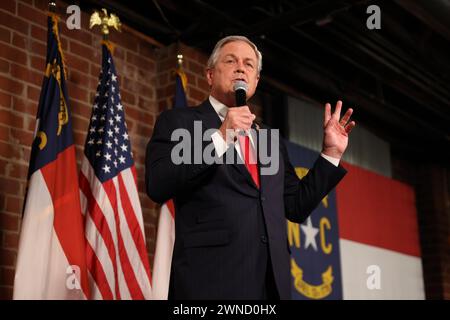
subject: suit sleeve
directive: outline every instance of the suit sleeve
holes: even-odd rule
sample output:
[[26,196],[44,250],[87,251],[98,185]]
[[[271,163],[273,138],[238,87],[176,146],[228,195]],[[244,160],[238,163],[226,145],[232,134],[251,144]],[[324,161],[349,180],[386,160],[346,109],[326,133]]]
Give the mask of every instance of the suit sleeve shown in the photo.
[[[217,164],[207,164],[203,162],[199,164],[175,164],[171,158],[172,149],[179,141],[171,141],[172,132],[176,129],[183,127],[178,116],[170,110],[162,112],[155,124],[153,134],[147,146],[145,165],[145,176],[146,190],[149,197],[154,201],[158,203],[163,203],[168,200],[175,197],[181,192],[194,188],[200,184],[211,175]],[[210,142],[209,142],[202,141],[202,152]],[[193,160],[194,144],[191,142],[191,155]]]
[[318,157],[313,166],[308,172],[306,176],[301,179],[298,177],[292,165],[289,160],[287,150],[284,141],[280,140],[280,150],[283,157],[285,166],[284,189],[285,214],[287,219],[298,224],[304,222],[321,201],[339,182],[345,175],[347,171],[341,166],[337,167],[321,156]]

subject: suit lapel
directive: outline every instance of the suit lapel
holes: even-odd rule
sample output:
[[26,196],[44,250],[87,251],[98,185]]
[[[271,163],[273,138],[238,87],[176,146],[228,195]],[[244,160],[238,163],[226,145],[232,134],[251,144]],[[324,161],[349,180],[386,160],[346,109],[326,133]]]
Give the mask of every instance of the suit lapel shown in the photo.
[[[202,124],[204,129],[216,128],[216,129],[220,128],[222,122],[214,109],[208,99],[207,99],[198,107],[198,111],[202,120]],[[244,175],[248,183],[255,188],[258,189],[244,163],[240,163],[236,160],[240,157],[234,149],[234,154],[235,157],[232,166],[239,172]],[[229,149],[227,153],[233,150]],[[238,159],[242,162],[244,160]]]

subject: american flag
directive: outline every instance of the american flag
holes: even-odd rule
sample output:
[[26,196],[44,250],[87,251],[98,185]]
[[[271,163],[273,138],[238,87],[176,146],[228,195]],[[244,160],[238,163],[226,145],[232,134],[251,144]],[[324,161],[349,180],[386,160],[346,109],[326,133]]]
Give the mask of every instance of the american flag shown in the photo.
[[125,118],[124,107],[121,102],[117,75],[110,49],[109,43],[103,43],[102,48],[103,52],[102,67],[86,140],[80,176],[80,182],[82,210],[85,216],[85,235],[87,240],[86,249],[88,269],[90,278],[91,298],[96,299],[151,299],[151,280],[149,263],[146,248],[142,212],[138,195],[134,162]]

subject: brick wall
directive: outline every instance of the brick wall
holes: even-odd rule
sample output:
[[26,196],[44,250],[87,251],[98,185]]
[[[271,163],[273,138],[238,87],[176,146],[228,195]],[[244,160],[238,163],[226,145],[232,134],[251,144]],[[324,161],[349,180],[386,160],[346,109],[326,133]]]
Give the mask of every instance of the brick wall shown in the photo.
[[442,164],[432,163],[428,163],[426,159],[421,159],[415,163],[401,157],[393,155],[393,178],[409,184],[415,189],[422,260],[424,281],[425,285],[425,293],[427,299],[443,299],[450,300],[450,188],[450,169],[446,166]]
[[[35,0],[2,0],[0,4],[0,298],[7,299],[11,298],[21,219],[20,215],[23,206],[27,172],[36,114],[45,63],[47,26],[46,17],[47,1]],[[119,78],[119,84],[138,175],[138,185],[144,218],[148,250],[151,264],[153,259],[158,208],[144,193],[144,166],[145,148],[152,131],[155,120],[159,113],[172,104],[174,91],[174,76],[172,71],[176,64],[177,51],[185,56],[184,66],[188,77],[188,99],[191,104],[195,104],[207,97],[208,86],[204,78],[203,68],[208,57],[182,44],[178,47],[174,44],[167,47],[156,46],[147,38],[132,30],[126,28],[122,33],[113,32],[109,39],[116,44],[114,58]],[[82,12],[82,30],[69,30],[64,23],[67,18],[65,11],[67,5],[58,0],[58,11],[61,17],[59,27],[68,76],[68,87],[78,162],[81,157],[101,64],[101,37],[98,30],[91,31],[88,27],[89,13]]]

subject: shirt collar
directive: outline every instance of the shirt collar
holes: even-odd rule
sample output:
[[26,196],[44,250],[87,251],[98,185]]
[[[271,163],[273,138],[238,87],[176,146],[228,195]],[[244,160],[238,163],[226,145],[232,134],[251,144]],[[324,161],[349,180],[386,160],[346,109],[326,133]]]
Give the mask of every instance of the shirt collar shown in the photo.
[[228,111],[228,107],[224,104],[217,100],[217,99],[210,95],[209,98],[209,100],[212,106],[222,121],[224,120]]

